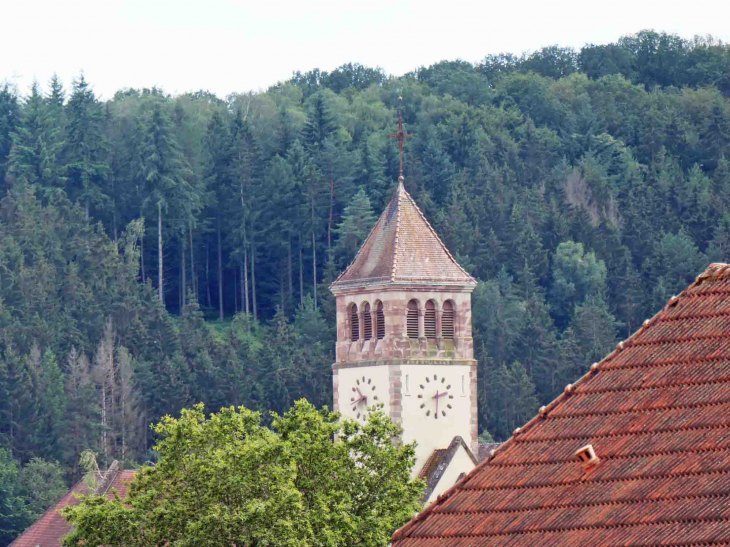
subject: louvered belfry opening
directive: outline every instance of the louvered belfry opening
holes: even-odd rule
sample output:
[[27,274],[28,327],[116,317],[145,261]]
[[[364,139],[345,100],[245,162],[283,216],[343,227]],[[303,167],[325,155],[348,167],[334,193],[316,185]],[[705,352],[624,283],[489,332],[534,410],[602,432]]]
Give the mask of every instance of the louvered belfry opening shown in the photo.
[[415,300],[411,300],[408,304],[407,319],[407,334],[409,338],[419,338],[418,310],[418,304]]
[[443,306],[442,323],[442,337],[445,339],[454,339],[454,312],[453,305],[450,301],[446,301]]
[[369,303],[365,303],[363,306],[363,336],[366,341],[372,339],[372,322],[371,311]]
[[359,322],[357,304],[352,304],[350,313],[351,331],[351,340],[355,341],[359,340]]
[[430,299],[426,304],[425,308],[424,321],[424,325],[426,338],[431,339],[436,339],[436,311],[434,302]]
[[382,340],[385,336],[385,322],[382,302],[378,302],[376,311],[377,333],[377,338]]

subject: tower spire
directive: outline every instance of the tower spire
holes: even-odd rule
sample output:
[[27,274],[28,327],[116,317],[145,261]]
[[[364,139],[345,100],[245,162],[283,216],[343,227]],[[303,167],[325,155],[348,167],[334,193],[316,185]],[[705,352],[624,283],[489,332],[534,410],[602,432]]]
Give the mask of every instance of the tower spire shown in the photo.
[[398,131],[395,133],[388,136],[398,141],[399,147],[399,157],[400,161],[399,176],[399,182],[403,182],[404,178],[403,173],[403,146],[404,140],[412,137],[412,135],[406,133],[403,128],[402,105],[403,98],[399,95],[399,100],[400,102],[398,112]]

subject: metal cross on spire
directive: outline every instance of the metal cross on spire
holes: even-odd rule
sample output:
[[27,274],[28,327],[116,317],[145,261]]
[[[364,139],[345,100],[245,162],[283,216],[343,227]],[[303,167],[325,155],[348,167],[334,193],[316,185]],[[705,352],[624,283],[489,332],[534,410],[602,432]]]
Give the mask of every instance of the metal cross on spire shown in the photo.
[[399,96],[400,104],[398,112],[398,130],[396,133],[389,135],[389,137],[397,140],[399,145],[399,153],[400,163],[399,180],[402,181],[403,177],[403,146],[404,140],[412,137],[412,135],[406,133],[403,128],[402,107],[402,96]]

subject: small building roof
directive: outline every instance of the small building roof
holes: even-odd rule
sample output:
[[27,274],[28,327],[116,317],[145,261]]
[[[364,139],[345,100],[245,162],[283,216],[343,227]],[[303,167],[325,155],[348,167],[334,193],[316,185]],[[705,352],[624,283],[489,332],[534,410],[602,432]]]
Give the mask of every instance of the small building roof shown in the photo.
[[[11,543],[9,547],[60,547],[63,538],[71,531],[71,527],[60,513],[60,510],[67,506],[74,506],[80,502],[76,495],[89,493],[87,486],[83,481],[79,481],[68,493]],[[100,479],[97,491],[112,496],[111,490],[115,489],[118,495],[122,498],[126,496],[129,484],[134,479],[135,471],[131,470],[121,470],[115,461],[109,469]]]
[[[393,536],[393,547],[520,545],[710,545],[730,543],[730,291],[730,265],[713,263],[697,280],[611,353],[519,430],[490,457]],[[583,457],[594,450],[598,460],[580,461],[581,448]]]
[[371,285],[414,283],[429,283],[456,286],[475,286],[476,282],[455,260],[424,216],[404,187],[401,177],[396,192],[350,265],[331,285],[332,291]]
[[473,454],[461,436],[455,436],[447,448],[439,449],[435,449],[426,461],[418,477],[426,481],[426,490],[423,497],[424,502],[428,500],[460,448],[464,450],[474,466],[478,463],[477,459]]

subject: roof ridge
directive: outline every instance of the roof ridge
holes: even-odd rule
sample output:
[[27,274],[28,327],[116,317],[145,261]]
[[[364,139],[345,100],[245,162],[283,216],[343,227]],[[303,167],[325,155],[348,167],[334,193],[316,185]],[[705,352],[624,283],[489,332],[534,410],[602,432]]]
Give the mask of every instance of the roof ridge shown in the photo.
[[395,236],[393,248],[393,253],[391,261],[391,272],[390,281],[393,282],[395,281],[398,258],[398,252],[400,235],[401,217],[401,207],[403,194],[405,191],[402,176],[398,179],[398,185],[394,199],[397,199],[396,212],[396,217]]

